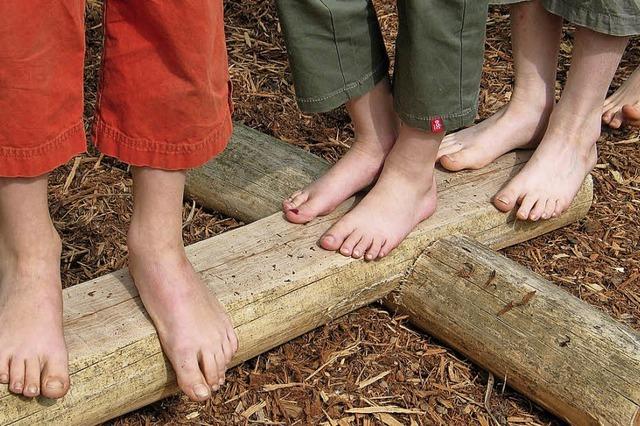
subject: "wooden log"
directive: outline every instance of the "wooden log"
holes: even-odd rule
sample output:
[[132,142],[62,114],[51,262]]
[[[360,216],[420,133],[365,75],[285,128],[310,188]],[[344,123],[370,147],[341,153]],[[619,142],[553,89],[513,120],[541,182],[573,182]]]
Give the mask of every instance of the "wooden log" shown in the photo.
[[640,334],[618,322],[522,266],[465,237],[453,236],[436,242],[419,256],[401,289],[390,298],[393,305],[408,315],[414,323],[506,381],[510,385],[573,425],[640,425]]
[[329,167],[328,163],[322,159],[290,144],[286,143],[240,124],[236,124],[233,136],[227,149],[213,161],[198,169],[191,171],[187,177],[186,193],[211,209],[246,222],[257,220],[276,212],[284,198],[312,181]]
[[[316,246],[318,236],[353,204],[353,199],[347,201],[333,214],[303,226],[289,224],[276,214],[241,228],[190,246],[188,254],[196,269],[229,311],[240,339],[240,349],[233,362],[237,364],[300,335],[333,319],[380,298],[396,288],[407,270],[428,243],[456,232],[468,233],[495,247],[499,247],[525,240],[565,225],[584,216],[591,204],[591,180],[587,181],[570,210],[559,218],[537,224],[514,222],[513,216],[498,213],[487,201],[522,164],[522,157],[507,156],[491,169],[448,176],[441,179],[440,208],[432,218],[419,226],[398,249],[385,259],[374,262],[355,261],[320,249]],[[87,425],[102,422],[160,399],[176,391],[174,376],[162,352],[154,329],[140,302],[127,271],[123,270],[64,290],[64,316],[65,336],[69,350],[72,390],[61,401],[51,401],[41,398],[29,400],[10,395],[5,385],[0,387],[0,424],[31,425],[38,424]]]

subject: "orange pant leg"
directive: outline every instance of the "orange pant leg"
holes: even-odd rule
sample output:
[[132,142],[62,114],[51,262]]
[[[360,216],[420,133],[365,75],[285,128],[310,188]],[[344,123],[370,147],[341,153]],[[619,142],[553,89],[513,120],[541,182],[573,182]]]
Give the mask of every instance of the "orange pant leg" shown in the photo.
[[133,165],[169,170],[185,169],[199,166],[224,149],[232,131],[230,108],[230,91],[224,29],[222,0],[174,0],[152,1],[106,0],[105,21],[105,52],[94,134],[96,145],[104,153]]
[[0,5],[0,177],[32,177],[41,175],[68,161],[71,157],[87,149],[82,121],[83,105],[84,17],[84,0],[1,0]]

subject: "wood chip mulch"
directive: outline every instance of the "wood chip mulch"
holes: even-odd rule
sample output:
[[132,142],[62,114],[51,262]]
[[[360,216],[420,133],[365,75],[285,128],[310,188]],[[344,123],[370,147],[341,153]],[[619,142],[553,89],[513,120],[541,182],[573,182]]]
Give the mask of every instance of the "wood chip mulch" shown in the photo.
[[[165,424],[238,425],[258,424],[299,425],[469,425],[553,425],[562,423],[511,390],[503,378],[489,375],[407,324],[405,320],[373,304],[277,348],[228,372],[228,384],[207,404],[195,404],[180,396],[170,398],[110,422],[115,425],[156,425]],[[595,171],[595,203],[586,220],[503,251],[506,255],[551,280],[582,299],[636,329],[640,329],[640,138],[637,130],[604,131],[598,143],[600,158]],[[282,35],[272,0],[255,0],[250,2],[230,1],[225,4],[231,72],[235,87],[236,119],[335,162],[347,150],[353,133],[344,108],[328,114],[306,116],[296,108]],[[65,241],[63,257],[63,282],[66,287],[123,267],[126,263],[125,235],[131,210],[131,180],[126,166],[92,152],[56,171],[51,178],[50,202],[54,220]],[[507,8],[493,7],[490,12],[484,77],[482,82],[480,118],[486,118],[509,100],[512,82],[512,69]],[[101,1],[89,0],[87,6],[86,116],[90,118],[96,93],[101,41]],[[190,243],[207,238],[243,224],[184,200],[185,240]],[[390,51],[397,24],[394,0],[375,1]],[[640,62],[640,43],[635,39],[627,51],[611,90],[617,88]],[[567,77],[572,43],[572,28],[567,27],[563,38],[558,90]]]

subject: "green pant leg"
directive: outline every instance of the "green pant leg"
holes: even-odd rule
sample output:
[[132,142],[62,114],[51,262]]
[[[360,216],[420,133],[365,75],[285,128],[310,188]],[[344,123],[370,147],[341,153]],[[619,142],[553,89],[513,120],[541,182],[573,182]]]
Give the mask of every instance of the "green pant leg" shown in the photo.
[[437,118],[441,118],[447,130],[451,131],[472,123],[477,113],[478,96],[484,53],[484,41],[488,2],[484,0],[398,0],[399,26],[396,50],[396,68],[394,78],[394,95],[396,111],[404,122],[413,127],[429,130]]
[[350,99],[360,96],[369,91],[380,81],[388,76],[389,63],[378,21],[371,0],[277,0],[277,7],[286,42],[298,103],[303,112],[323,112],[336,108]]

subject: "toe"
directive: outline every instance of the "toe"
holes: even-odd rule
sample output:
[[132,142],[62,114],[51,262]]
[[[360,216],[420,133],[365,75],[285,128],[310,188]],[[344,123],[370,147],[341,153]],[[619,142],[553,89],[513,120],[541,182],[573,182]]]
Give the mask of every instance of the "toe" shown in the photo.
[[23,395],[27,397],[37,397],[40,393],[40,382],[41,366],[40,362],[38,358],[29,358],[25,363],[25,377]]
[[635,105],[624,105],[622,109],[624,119],[628,124],[636,127],[640,127],[640,103]]
[[453,154],[460,151],[462,149],[462,145],[458,142],[452,142],[448,143],[444,142],[440,145],[437,155],[437,159],[440,159],[442,156],[449,155]]
[[8,384],[9,382],[9,363],[10,359],[9,356],[5,355],[0,355],[0,384]]
[[615,113],[615,110],[611,109],[609,109],[603,113],[602,118],[603,123],[608,124],[610,123]]
[[56,357],[51,356],[46,362],[42,374],[42,378],[41,391],[44,396],[51,399],[57,399],[62,397],[68,392],[69,387],[68,361],[65,353]]
[[194,401],[205,401],[211,397],[211,392],[208,384],[200,369],[196,355],[197,351],[193,351],[191,356],[183,356],[177,358],[178,362],[173,364],[176,372],[178,385],[180,388],[188,397]]
[[359,242],[362,239],[363,235],[359,230],[356,230],[347,237],[343,243],[340,248],[340,253],[346,256],[353,256],[353,251],[355,247]]
[[527,194],[524,198],[518,210],[517,215],[518,219],[522,220],[526,220],[528,219],[532,209],[536,203],[539,197],[532,195]]
[[609,127],[616,129],[619,129],[622,125],[624,117],[622,111],[618,111],[613,117],[609,123],[608,122]]
[[319,198],[311,198],[305,202],[291,209],[285,210],[285,215],[288,221],[300,224],[307,223],[322,214],[326,213],[323,209],[324,206]]
[[468,150],[462,150],[455,153],[445,155],[439,159],[442,166],[448,170],[453,171],[459,171],[465,169],[475,169],[480,168],[480,165],[476,164],[476,155]]
[[395,247],[395,245],[393,244],[388,240],[383,243],[379,253],[379,258],[382,258],[387,256]]
[[534,205],[529,215],[529,220],[533,221],[537,221],[542,218],[544,212],[546,207],[546,203],[547,203],[546,199],[539,199]]
[[362,258],[367,251],[371,245],[373,241],[373,238],[369,236],[365,235],[360,240],[355,247],[352,254],[352,257],[358,259]]
[[493,202],[494,206],[501,211],[508,212],[514,209],[516,205],[519,195],[516,191],[509,186],[502,190],[494,197]]
[[369,248],[366,253],[365,259],[368,260],[372,260],[377,259],[380,253],[381,248],[384,241],[382,238],[376,237],[375,237],[372,242],[371,246]]
[[200,354],[200,367],[202,372],[209,387],[210,388],[215,391],[219,385],[218,385],[221,376],[219,367],[216,361],[216,357],[214,353],[208,351]]
[[298,191],[289,198],[283,202],[283,206],[285,210],[294,208],[298,208],[309,199],[309,193],[305,191]]
[[549,199],[546,203],[544,212],[542,214],[542,219],[547,219],[552,218],[556,207],[557,200],[553,199]]
[[553,216],[556,217],[560,216],[563,213],[567,210],[570,204],[570,203],[563,199],[559,199],[556,204],[555,210]]
[[238,348],[238,340],[237,335],[233,327],[229,326],[227,330],[227,337],[228,341],[230,344],[230,349],[232,352],[232,357],[237,352]]
[[327,250],[331,251],[335,251],[339,249],[347,238],[354,230],[353,226],[351,226],[344,218],[330,228],[321,238],[320,243],[321,247]]
[[14,393],[18,394],[22,394],[24,389],[25,377],[25,362],[24,358],[12,358],[10,365],[10,375],[9,390]]

